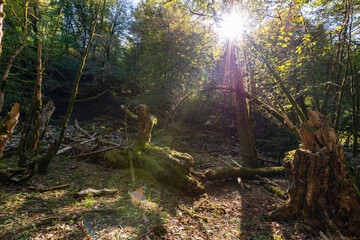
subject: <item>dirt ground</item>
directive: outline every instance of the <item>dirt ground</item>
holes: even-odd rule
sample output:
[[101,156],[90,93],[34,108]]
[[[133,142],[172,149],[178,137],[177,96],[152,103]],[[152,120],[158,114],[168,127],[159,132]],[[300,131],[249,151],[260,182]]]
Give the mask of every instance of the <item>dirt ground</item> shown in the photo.
[[[35,175],[27,181],[18,184],[2,183],[0,190],[0,239],[146,239],[269,239],[327,239],[338,238],[326,232],[314,231],[303,222],[290,219],[279,222],[268,221],[265,215],[284,204],[285,200],[270,192],[255,181],[244,180],[252,189],[241,189],[236,180],[231,180],[206,183],[206,193],[198,196],[192,196],[173,188],[160,184],[144,170],[135,169],[133,180],[130,170],[107,168],[92,159],[80,158],[69,156],[57,156],[51,164],[47,175]],[[215,166],[231,157],[221,153],[209,154],[213,148],[221,149],[218,143],[212,143],[211,138],[204,136],[207,141],[206,147],[194,147],[190,141],[182,139],[175,144],[171,137],[165,137],[166,143],[184,150],[192,150],[195,160],[194,168],[198,170]],[[87,188],[96,189],[112,189],[117,191],[114,195],[86,196],[77,196],[79,191]],[[287,188],[287,180],[280,178],[272,179],[285,193]],[[64,185],[61,189],[49,190],[48,187]],[[17,161],[11,158],[6,161]],[[155,139],[155,143],[162,142]],[[199,143],[198,139],[192,142]]]

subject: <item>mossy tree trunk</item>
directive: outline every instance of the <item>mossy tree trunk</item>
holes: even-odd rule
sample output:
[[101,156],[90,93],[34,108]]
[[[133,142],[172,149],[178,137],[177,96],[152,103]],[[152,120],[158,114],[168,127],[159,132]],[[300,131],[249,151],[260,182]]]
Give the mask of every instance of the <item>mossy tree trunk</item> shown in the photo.
[[289,190],[289,199],[286,205],[271,214],[272,219],[279,219],[289,217],[296,217],[305,219],[311,226],[321,228],[334,228],[339,229],[345,234],[353,236],[360,236],[360,209],[359,200],[352,182],[348,177],[345,167],[343,147],[334,131],[326,121],[324,116],[313,111],[309,111],[309,122],[303,124],[300,130],[300,135],[305,149],[300,149],[296,151],[292,164],[292,178]]

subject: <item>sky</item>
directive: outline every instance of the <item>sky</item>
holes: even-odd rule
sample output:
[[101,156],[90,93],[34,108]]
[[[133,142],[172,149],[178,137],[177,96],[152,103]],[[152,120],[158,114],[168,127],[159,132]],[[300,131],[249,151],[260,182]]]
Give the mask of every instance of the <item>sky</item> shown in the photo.
[[133,2],[134,6],[135,6],[142,0],[130,0]]

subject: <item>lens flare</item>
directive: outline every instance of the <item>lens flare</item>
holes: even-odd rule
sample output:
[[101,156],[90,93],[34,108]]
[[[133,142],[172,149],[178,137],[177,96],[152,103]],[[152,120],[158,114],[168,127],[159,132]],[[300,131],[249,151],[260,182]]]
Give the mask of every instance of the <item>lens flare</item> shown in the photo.
[[246,16],[242,13],[233,11],[228,15],[224,17],[223,18],[218,27],[218,33],[221,38],[231,39],[235,39],[241,37],[243,33],[246,29],[245,28],[247,24],[247,20]]

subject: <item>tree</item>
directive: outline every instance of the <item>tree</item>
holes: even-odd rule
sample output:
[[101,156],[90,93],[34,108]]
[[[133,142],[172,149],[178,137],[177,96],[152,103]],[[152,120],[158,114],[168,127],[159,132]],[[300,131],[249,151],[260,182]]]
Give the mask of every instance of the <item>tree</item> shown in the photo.
[[82,75],[82,71],[85,65],[86,59],[89,53],[91,43],[94,36],[97,23],[97,19],[99,12],[101,6],[99,1],[96,12],[92,30],[85,51],[83,55],[81,64],[79,68],[77,76],[74,82],[73,93],[70,99],[69,98],[69,103],[66,115],[64,119],[63,119],[61,131],[57,140],[52,143],[48,151],[44,157],[40,160],[38,168],[38,172],[41,174],[45,174],[47,170],[49,164],[57,153],[58,150],[65,137],[65,132],[67,128],[67,125],[73,110],[77,93],[80,80]]

